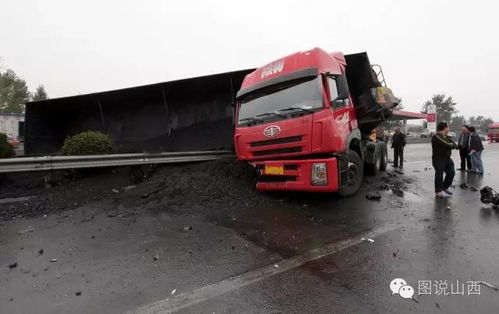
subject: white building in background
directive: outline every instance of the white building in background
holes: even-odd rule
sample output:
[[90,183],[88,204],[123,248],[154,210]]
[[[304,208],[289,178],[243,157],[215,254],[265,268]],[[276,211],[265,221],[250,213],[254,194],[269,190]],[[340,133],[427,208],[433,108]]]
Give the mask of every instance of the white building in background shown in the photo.
[[23,122],[24,120],[24,114],[18,113],[0,113],[0,133],[4,133],[8,135],[9,136],[15,137],[19,137],[20,133],[19,126],[19,122]]

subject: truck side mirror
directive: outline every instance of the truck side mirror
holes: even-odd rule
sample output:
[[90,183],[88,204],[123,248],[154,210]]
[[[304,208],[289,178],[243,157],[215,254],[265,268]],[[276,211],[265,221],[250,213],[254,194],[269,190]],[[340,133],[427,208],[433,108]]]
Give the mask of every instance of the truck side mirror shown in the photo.
[[346,77],[346,75],[339,75],[337,76],[336,77],[336,81],[338,93],[338,98],[337,96],[336,100],[344,100],[348,99],[349,95],[349,89]]

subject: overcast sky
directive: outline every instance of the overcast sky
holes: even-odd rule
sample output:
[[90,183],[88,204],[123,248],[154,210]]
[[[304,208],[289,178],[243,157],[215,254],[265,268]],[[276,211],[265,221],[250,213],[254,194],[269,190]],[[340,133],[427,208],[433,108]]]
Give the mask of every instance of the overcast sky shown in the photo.
[[294,52],[307,50],[317,46],[329,51],[340,51],[347,53],[367,51],[372,62],[382,64],[388,84],[402,100],[407,110],[419,111],[423,102],[436,93],[452,95],[457,103],[460,113],[467,116],[483,114],[499,120],[497,105],[499,66],[499,6],[496,1],[440,1],[436,0],[390,1],[386,0],[370,1],[269,1],[195,1],[53,0],[1,0],[0,13],[0,69],[11,68],[27,81],[32,91],[40,84],[44,84],[51,98],[113,89],[261,66],[273,60]]

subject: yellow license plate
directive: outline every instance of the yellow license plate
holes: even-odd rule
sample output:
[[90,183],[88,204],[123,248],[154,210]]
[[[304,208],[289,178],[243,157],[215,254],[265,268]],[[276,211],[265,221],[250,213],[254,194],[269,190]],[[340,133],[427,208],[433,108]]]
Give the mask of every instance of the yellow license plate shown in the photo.
[[270,166],[266,165],[265,168],[265,174],[270,175],[283,175],[284,173],[284,167],[282,166]]

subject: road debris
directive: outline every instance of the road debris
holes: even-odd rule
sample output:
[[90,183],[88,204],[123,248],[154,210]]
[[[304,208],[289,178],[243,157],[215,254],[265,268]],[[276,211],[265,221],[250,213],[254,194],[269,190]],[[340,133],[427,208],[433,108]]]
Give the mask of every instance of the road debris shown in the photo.
[[75,294],[77,296],[81,296],[82,294],[82,292],[80,291],[76,291]]
[[158,261],[160,259],[159,254],[157,254],[153,256],[153,260],[156,261]]
[[43,255],[44,251],[43,249],[39,249],[38,252],[39,256],[42,255]]
[[14,262],[8,265],[9,266],[9,270],[10,269],[14,268],[18,266],[18,263],[16,262]]
[[171,292],[171,295],[174,295],[175,294],[177,290],[175,289],[174,288]]
[[51,262],[57,262],[57,258],[54,258],[49,261]]
[[137,186],[135,185],[131,185],[123,187],[123,190],[126,191],[133,189]]
[[392,193],[397,196],[400,197],[404,197],[404,191],[400,188],[401,187],[396,185],[391,188]]
[[465,183],[461,183],[460,186],[461,189],[467,189],[470,187]]
[[28,227],[28,228],[18,231],[19,236],[20,235],[30,232],[34,231],[34,228],[31,226]]
[[365,195],[366,199],[374,201],[379,201],[381,199],[381,195],[378,193],[374,192],[370,192]]
[[362,236],[361,241],[367,241],[371,243],[375,242],[373,241],[375,240],[371,238],[367,238],[363,237]]
[[451,210],[453,209],[449,206],[447,206],[447,210]]
[[469,187],[470,191],[474,191],[475,192],[479,190],[475,187],[473,186],[472,186]]
[[190,226],[186,226],[182,229],[185,231],[188,231],[193,229],[193,227],[189,225]]

